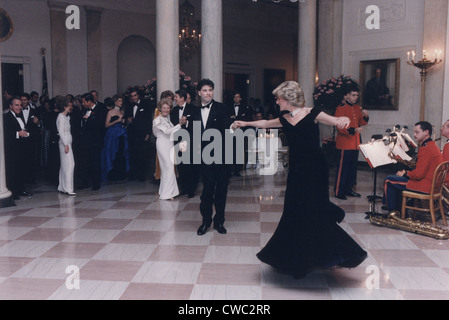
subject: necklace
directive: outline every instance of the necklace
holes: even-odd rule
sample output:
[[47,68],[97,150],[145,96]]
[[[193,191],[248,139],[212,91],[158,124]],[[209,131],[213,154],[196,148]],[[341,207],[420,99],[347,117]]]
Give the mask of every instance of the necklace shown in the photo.
[[295,115],[301,111],[301,108],[298,108],[292,112],[290,112],[290,116],[293,118]]

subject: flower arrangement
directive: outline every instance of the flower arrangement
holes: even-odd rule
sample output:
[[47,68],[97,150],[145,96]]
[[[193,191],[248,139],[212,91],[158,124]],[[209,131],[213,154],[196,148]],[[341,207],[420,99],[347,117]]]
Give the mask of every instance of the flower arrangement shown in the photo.
[[[187,75],[183,72],[180,69],[179,74],[179,89],[181,89],[185,90],[193,97],[195,96],[196,88],[197,83],[192,82],[192,81],[191,77]],[[160,99],[157,95],[157,78],[153,78],[152,80],[148,80],[146,84],[144,86],[144,92],[145,98],[152,102],[156,102]]]
[[334,113],[336,108],[342,103],[346,89],[349,87],[354,87],[358,90],[359,86],[358,82],[352,79],[350,76],[341,75],[336,78],[334,77],[323,82],[318,84],[315,88],[313,96],[314,102],[314,106],[326,110],[330,110],[332,114]]

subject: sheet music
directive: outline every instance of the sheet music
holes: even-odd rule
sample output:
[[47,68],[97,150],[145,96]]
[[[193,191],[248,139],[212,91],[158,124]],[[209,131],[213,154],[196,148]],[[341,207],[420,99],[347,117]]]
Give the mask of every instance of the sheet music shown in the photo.
[[[398,157],[403,160],[411,161],[412,159],[406,152],[402,147],[397,144],[396,144],[393,149],[392,152],[396,157]],[[390,144],[391,147],[389,147],[391,150],[392,145]]]
[[364,144],[359,145],[359,148],[363,155],[366,159],[371,168],[375,168],[384,165],[397,163],[397,160],[391,159],[388,155],[390,151],[389,145],[387,147],[382,140],[379,140]]
[[402,149],[406,152],[408,152],[410,150],[407,145],[405,141],[405,138],[403,133],[401,133],[397,135],[397,144],[395,145],[399,144]]
[[417,147],[417,143],[411,138],[409,134],[405,133],[401,133],[401,135],[405,140],[409,141],[411,145],[415,148]]

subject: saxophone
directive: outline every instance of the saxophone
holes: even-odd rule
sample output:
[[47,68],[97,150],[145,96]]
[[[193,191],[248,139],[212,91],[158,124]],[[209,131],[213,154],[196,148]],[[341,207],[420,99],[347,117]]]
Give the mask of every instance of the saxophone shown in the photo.
[[399,157],[396,157],[393,153],[393,148],[389,150],[388,157],[412,169],[416,168],[416,160],[404,160]]
[[379,214],[369,214],[369,220],[371,224],[384,227],[389,227],[426,236],[441,240],[445,240],[449,239],[449,231],[439,227],[436,227],[429,223],[424,223],[418,220],[413,220],[409,218],[405,219],[400,219],[398,211],[391,211],[387,216]]

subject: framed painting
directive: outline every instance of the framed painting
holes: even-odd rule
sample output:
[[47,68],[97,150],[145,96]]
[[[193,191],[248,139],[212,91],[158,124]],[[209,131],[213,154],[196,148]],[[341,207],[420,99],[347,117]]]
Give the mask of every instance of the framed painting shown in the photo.
[[360,83],[361,103],[363,107],[368,110],[398,110],[399,106],[399,90],[400,68],[400,58],[396,59],[360,61]]
[[0,42],[6,41],[6,40],[10,38],[13,32],[13,23],[11,18],[7,12],[4,9],[0,8]]

